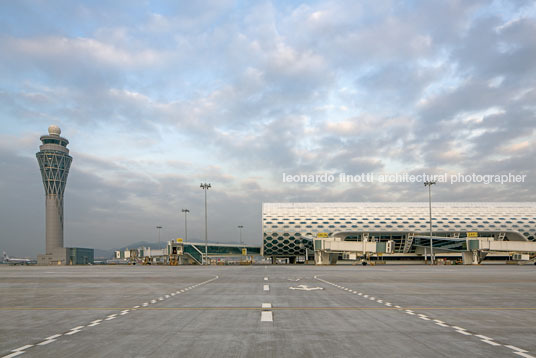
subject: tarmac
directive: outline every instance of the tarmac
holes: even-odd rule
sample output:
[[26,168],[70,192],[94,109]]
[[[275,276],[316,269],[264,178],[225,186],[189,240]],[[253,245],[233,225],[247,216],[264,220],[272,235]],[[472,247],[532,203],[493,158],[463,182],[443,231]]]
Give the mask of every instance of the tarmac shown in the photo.
[[229,266],[115,266],[25,267],[0,265],[0,357],[150,357],[447,357],[460,356],[483,357],[536,357],[536,266],[491,265],[481,266],[327,266],[281,265]]

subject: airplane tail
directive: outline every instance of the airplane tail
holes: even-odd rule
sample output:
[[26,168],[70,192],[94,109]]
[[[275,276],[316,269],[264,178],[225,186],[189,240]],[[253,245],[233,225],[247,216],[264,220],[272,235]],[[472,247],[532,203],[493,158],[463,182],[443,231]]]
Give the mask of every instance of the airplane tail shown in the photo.
[[9,259],[9,257],[5,251],[3,251],[3,257],[4,261],[10,260]]

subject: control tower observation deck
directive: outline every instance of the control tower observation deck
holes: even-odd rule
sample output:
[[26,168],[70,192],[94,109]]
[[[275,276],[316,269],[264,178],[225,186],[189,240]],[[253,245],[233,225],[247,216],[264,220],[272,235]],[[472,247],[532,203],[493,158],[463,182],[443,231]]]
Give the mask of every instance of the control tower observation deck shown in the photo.
[[64,247],[63,230],[63,197],[67,179],[72,159],[67,148],[69,142],[67,139],[60,136],[61,132],[60,128],[55,125],[51,125],[48,129],[48,135],[44,135],[40,137],[42,144],[39,151],[36,154],[40,169],[44,186],[46,198],[46,254],[53,254],[56,250]]

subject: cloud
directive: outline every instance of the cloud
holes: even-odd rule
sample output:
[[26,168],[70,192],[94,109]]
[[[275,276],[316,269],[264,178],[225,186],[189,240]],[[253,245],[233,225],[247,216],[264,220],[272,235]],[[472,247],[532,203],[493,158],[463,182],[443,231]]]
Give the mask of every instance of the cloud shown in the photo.
[[[330,172],[440,172],[525,173],[531,179],[536,173],[534,165],[536,81],[534,5],[529,2],[490,2],[480,1],[444,2],[346,1],[233,3],[228,1],[143,3],[133,8],[130,2],[66,4],[60,13],[55,7],[23,2],[0,4],[0,76],[0,117],[4,126],[0,146],[4,175],[0,182],[1,203],[19,200],[12,210],[10,204],[0,204],[7,233],[1,238],[15,255],[38,252],[42,241],[42,190],[34,154],[49,123],[59,124],[69,141],[74,161],[66,192],[66,242],[73,245],[107,248],[141,240],[156,240],[155,225],[163,225],[163,238],[173,238],[183,233],[179,208],[191,208],[191,238],[203,239],[203,193],[199,187],[201,180],[213,183],[209,193],[209,237],[222,241],[237,241],[237,225],[247,226],[247,242],[260,243],[260,204],[264,201],[402,201],[427,199],[421,185],[397,184],[346,185],[294,184],[282,183],[282,173],[303,174]],[[524,184],[503,186],[463,185],[434,187],[435,200],[534,200],[534,180]],[[24,218],[33,224],[21,226]]]

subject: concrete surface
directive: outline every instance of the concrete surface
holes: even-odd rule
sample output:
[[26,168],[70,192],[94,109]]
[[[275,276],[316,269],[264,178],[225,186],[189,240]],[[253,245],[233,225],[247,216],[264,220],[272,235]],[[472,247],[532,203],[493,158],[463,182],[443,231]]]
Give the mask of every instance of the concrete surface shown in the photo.
[[482,357],[536,357],[536,266],[400,266],[370,267],[354,266],[317,267],[311,266],[188,267],[122,266],[59,267],[18,267],[2,265],[0,269],[0,357],[102,357],[106,356],[131,357],[445,357],[461,356]]

